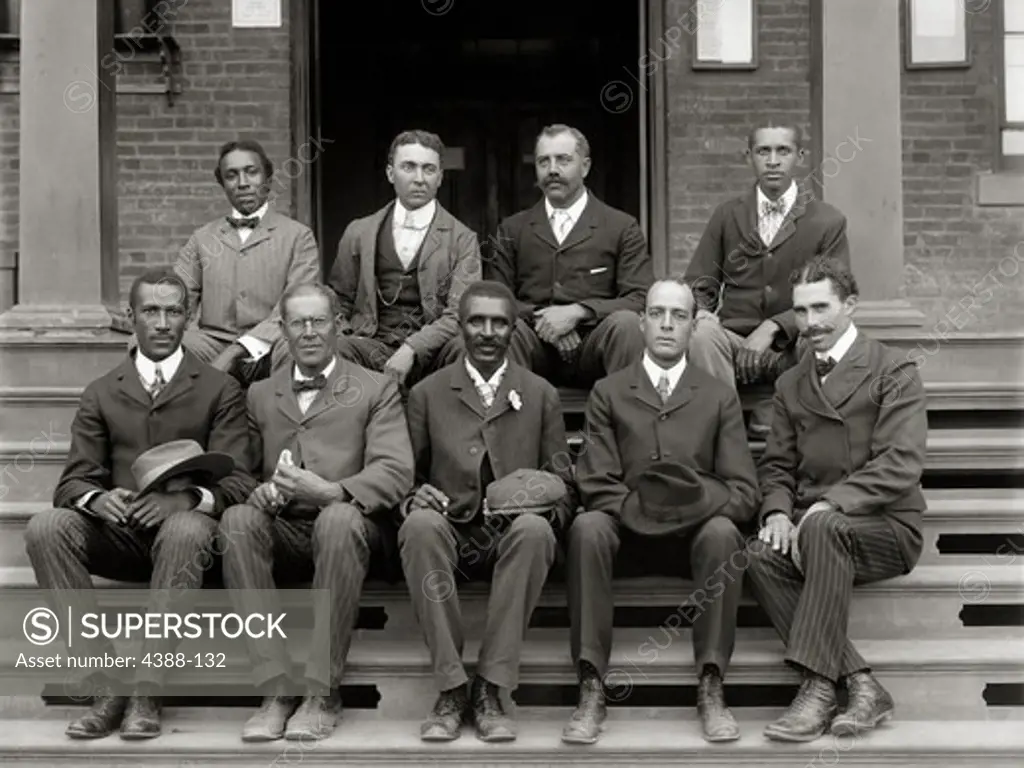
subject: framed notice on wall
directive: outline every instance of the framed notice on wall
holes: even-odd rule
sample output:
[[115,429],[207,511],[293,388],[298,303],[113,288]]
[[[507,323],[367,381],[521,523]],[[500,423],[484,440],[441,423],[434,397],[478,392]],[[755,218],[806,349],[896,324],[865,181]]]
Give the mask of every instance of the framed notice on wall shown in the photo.
[[691,47],[693,52],[692,69],[732,69],[753,70],[758,66],[757,33],[757,14],[755,0],[697,0],[691,8],[692,29],[693,39]]
[[968,31],[968,15],[964,0],[904,0],[904,56],[906,69],[966,68],[970,66],[970,51]]
[[282,26],[282,0],[232,0],[232,26],[238,28],[278,28]]

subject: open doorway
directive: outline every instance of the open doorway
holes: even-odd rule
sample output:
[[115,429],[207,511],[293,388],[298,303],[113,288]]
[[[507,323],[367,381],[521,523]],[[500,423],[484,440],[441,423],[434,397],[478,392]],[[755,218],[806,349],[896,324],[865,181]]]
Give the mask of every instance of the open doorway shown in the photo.
[[611,3],[596,7],[586,0],[521,0],[515,3],[385,0],[358,6],[319,0],[314,17],[318,55],[312,74],[313,123],[332,144],[322,156],[313,192],[318,234],[328,274],[344,227],[354,218],[372,213],[394,196],[383,174],[389,142],[401,129],[421,128],[438,133],[449,149],[439,201],[479,235],[483,247],[501,219],[540,200],[531,159],[535,137],[544,125],[562,121],[582,130],[592,146],[593,166],[587,183],[597,197],[641,219],[641,111],[644,101],[602,103],[602,89],[636,67],[640,35],[640,4]]

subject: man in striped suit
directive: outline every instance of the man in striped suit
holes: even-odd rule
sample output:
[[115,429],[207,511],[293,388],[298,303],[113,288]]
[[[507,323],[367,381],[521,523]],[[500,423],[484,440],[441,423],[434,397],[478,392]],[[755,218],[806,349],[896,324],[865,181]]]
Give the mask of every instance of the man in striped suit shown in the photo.
[[[782,717],[766,727],[765,736],[779,741],[811,741],[829,729],[838,736],[868,730],[893,715],[892,697],[871,674],[869,664],[851,644],[847,630],[852,587],[905,574],[915,566],[922,548],[921,519],[925,506],[920,480],[926,455],[927,421],[924,389],[915,365],[890,352],[885,346],[865,336],[850,320],[857,301],[857,285],[848,267],[838,258],[818,255],[798,271],[793,282],[793,308],[797,328],[814,350],[777,380],[772,428],[758,472],[762,494],[760,538],[748,544],[751,589],[786,644],[786,661],[805,676],[797,696]],[[836,716],[836,685],[845,687],[849,695],[847,708]]]
[[233,141],[222,145],[214,174],[233,210],[196,230],[179,254],[175,269],[189,287],[192,321],[184,336],[184,347],[203,360],[247,383],[265,376],[268,368],[276,370],[288,364],[287,345],[280,333],[278,303],[285,290],[301,284],[319,282],[321,273],[320,255],[311,229],[273,209],[269,203],[274,167],[261,145],[254,141]]

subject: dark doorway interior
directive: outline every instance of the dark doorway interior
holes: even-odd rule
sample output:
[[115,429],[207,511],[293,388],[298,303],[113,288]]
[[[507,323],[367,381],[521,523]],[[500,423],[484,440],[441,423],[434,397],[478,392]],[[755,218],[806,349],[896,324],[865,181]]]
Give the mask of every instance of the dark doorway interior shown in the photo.
[[[545,124],[564,121],[581,129],[590,141],[594,161],[588,184],[602,200],[640,217],[639,103],[617,113],[602,107],[602,87],[623,77],[623,68],[635,72],[639,46],[639,7],[629,2],[594,5],[586,0],[521,0],[516,3],[388,0],[358,5],[321,1],[318,8],[319,62],[314,68],[313,115],[323,137],[333,140],[321,157],[315,192],[318,196],[318,230],[327,271],[331,268],[340,236],[349,221],[378,209],[394,196],[384,176],[388,145],[398,131],[417,127],[437,132],[454,153],[448,160],[439,202],[478,233],[483,246],[502,218],[539,200],[531,155],[536,135]],[[450,9],[441,16],[426,12],[446,6]]]

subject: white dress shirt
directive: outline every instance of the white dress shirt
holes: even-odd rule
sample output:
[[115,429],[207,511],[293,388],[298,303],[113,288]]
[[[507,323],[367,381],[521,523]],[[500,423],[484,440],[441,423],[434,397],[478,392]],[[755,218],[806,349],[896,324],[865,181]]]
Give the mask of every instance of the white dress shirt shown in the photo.
[[436,199],[415,210],[409,210],[400,201],[396,199],[392,217],[392,232],[396,251],[403,265],[406,270],[418,252],[435,216],[437,205]]
[[783,207],[782,213],[764,214],[764,205],[771,202],[758,185],[757,189],[757,209],[759,233],[764,243],[770,246],[795,202],[797,197],[798,188],[795,180],[779,199]]
[[[830,349],[824,352],[815,352],[815,357],[820,360],[826,360],[830,357],[837,363],[846,355],[856,339],[857,331],[855,324],[851,322],[847,329],[836,341]],[[821,379],[822,383],[829,377],[827,375]]]
[[[295,394],[301,412],[305,414],[316,398],[319,393],[319,390],[304,390]],[[296,365],[293,369],[293,379],[297,382],[311,380],[316,377],[305,376]],[[326,378],[332,373],[336,365],[336,358],[332,358],[328,365],[323,369],[322,373]]]
[[[249,362],[256,362],[269,352],[272,345],[265,341],[249,335],[243,335],[236,340],[249,352]],[[237,219],[255,217],[262,219],[268,211],[269,203],[266,203],[248,217],[233,208],[229,217]],[[243,227],[236,230],[243,246],[253,232],[254,228]]]
[[558,243],[561,244],[574,227],[585,209],[588,201],[588,193],[585,187],[583,193],[577,201],[567,208],[555,208],[545,196],[545,207],[547,216]]
[[673,392],[685,370],[686,366],[686,357],[685,355],[674,365],[670,368],[666,369],[662,367],[652,359],[645,350],[643,357],[643,366],[650,379],[656,391],[658,388],[658,384],[663,374],[667,374],[669,383],[669,393]]
[[508,367],[507,357],[487,381],[482,376],[466,357],[464,361],[466,369],[485,407],[490,408],[493,404],[496,395]]
[[[148,392],[152,387],[156,378],[156,371],[158,366],[166,387],[170,383],[183,361],[183,349],[179,346],[171,355],[159,362],[153,361],[145,356],[140,349],[136,349],[135,360],[136,370],[144,387]],[[204,514],[210,514],[214,509],[214,498],[212,492],[205,488],[198,486],[192,487],[200,493],[201,501],[194,509]],[[75,506],[83,511],[90,512],[88,505],[93,498],[102,492],[97,490],[90,490],[76,500]]]

